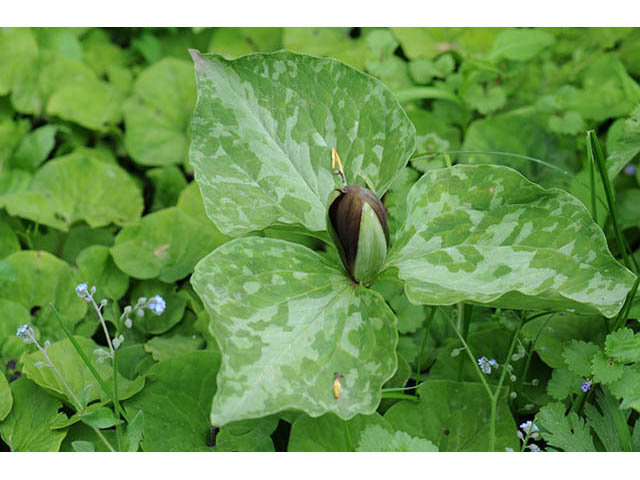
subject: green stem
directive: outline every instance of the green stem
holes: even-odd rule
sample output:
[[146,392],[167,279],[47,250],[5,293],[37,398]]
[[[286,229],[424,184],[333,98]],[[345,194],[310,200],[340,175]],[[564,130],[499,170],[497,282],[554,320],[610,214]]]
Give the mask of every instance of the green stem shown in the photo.
[[587,141],[587,149],[589,161],[590,169],[590,181],[591,203],[591,211],[593,220],[597,225],[597,216],[596,199],[597,197],[595,183],[595,163],[596,162],[592,161],[593,157],[592,145],[590,141]]
[[100,430],[94,427],[91,427],[94,431],[107,447],[110,451],[115,453],[116,451]]
[[381,398],[384,399],[399,399],[415,401],[415,402],[419,401],[419,397],[418,397],[414,395],[399,393],[391,392],[383,392]]
[[633,269],[629,257],[617,217],[616,212],[613,188],[607,172],[605,160],[598,140],[594,130],[587,131],[587,142],[592,144],[591,156],[590,161],[595,161],[599,171],[604,189],[609,211],[609,214],[613,224],[616,237],[626,267],[631,270]]
[[420,349],[418,353],[417,359],[415,380],[416,384],[416,388],[420,381],[420,376],[422,364],[422,358],[424,350],[426,346],[426,342],[430,331],[433,319],[436,311],[436,307],[432,307],[429,313],[425,327],[425,331],[423,336]]
[[[458,306],[459,322],[459,326],[462,331],[462,335],[466,342],[468,337],[471,320],[473,306],[471,305],[459,303]],[[464,366],[464,357],[460,357],[458,367],[457,381],[460,382],[463,380]]]
[[626,298],[622,308],[619,313],[614,322],[614,326],[613,331],[617,330],[625,326],[633,300],[637,292],[640,281],[640,275],[636,277],[633,285]]

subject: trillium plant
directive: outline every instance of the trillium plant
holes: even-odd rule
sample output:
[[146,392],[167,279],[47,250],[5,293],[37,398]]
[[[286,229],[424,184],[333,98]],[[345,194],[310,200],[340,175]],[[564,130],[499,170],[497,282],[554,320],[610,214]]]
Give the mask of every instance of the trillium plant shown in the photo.
[[[211,414],[214,427],[292,409],[317,417],[330,411],[345,420],[360,414],[372,414],[380,404],[382,387],[397,372],[397,318],[381,294],[373,287],[382,277],[401,281],[408,300],[417,306],[480,305],[537,312],[564,311],[615,317],[621,310],[636,277],[614,259],[608,249],[604,234],[582,203],[563,190],[542,188],[509,167],[492,165],[458,165],[430,170],[413,185],[406,199],[406,210],[385,211],[385,195],[406,165],[417,147],[415,129],[399,103],[381,82],[338,61],[290,53],[254,54],[230,60],[218,55],[191,51],[195,65],[198,95],[191,127],[190,158],[209,218],[222,233],[235,238],[217,248],[197,264],[191,282],[205,304],[222,357]],[[485,374],[502,367],[503,358],[473,360]],[[397,228],[390,229],[391,215],[398,215]],[[268,228],[279,235],[267,237],[261,232]]]

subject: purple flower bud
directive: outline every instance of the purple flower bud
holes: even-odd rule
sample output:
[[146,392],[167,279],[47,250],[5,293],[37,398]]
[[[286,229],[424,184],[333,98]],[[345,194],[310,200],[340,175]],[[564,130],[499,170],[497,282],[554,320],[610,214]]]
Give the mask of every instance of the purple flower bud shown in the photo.
[[591,389],[592,385],[592,381],[590,380],[581,383],[581,390],[586,393],[587,392]]
[[637,168],[635,164],[629,164],[624,168],[624,172],[626,175],[633,176],[636,174]]

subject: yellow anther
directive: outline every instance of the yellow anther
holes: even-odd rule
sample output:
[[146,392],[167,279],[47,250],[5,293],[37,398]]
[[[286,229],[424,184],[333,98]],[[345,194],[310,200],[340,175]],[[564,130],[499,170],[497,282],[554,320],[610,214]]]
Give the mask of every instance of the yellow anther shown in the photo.
[[[338,154],[336,148],[332,148],[332,165],[331,169],[333,174],[339,175],[341,179],[343,184],[346,184],[346,180],[345,177],[342,163]],[[337,169],[335,168],[337,164]]]
[[339,373],[335,372],[334,375],[333,394],[336,401],[339,397],[341,392],[341,381],[343,378],[343,376],[338,374]]

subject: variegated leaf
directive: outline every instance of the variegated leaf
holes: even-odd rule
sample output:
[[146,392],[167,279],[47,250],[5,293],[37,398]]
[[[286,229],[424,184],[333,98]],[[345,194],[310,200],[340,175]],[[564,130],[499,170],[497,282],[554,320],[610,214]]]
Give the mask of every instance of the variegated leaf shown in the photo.
[[[218,390],[213,401],[211,423],[220,426],[232,421],[259,417],[287,409],[299,409],[315,417],[331,411],[346,420],[359,413],[369,414],[375,411],[381,397],[380,388],[395,372],[397,335],[394,315],[378,293],[353,284],[339,266],[304,246],[274,239],[251,237],[231,241],[218,248],[196,266],[191,283],[204,302],[211,318],[210,329],[218,341],[222,354],[222,363],[218,378]],[[340,389],[337,399],[334,391],[335,373],[339,375]]]
[[633,274],[619,264],[608,251],[604,234],[593,221],[581,202],[562,190],[541,188],[512,169],[500,166],[479,165],[475,166],[459,166],[429,172],[418,181],[409,193],[407,222],[400,232],[387,260],[387,266],[398,267],[400,278],[404,280],[407,295],[413,303],[445,305],[463,301],[519,309],[552,310],[571,310],[588,313],[598,312],[610,318],[619,311],[634,280]]
[[380,198],[387,190],[396,174],[406,163],[415,146],[415,129],[389,90],[379,81],[337,61],[284,52],[248,55],[231,61],[216,55],[191,51],[195,63],[198,93],[198,98],[192,122],[192,138],[190,157],[203,197],[207,213],[222,233],[238,236],[276,224],[299,224],[312,231],[325,231],[325,212],[328,195],[335,186],[335,179],[331,172],[331,149],[335,147],[343,160],[347,182],[364,184],[369,180]]

